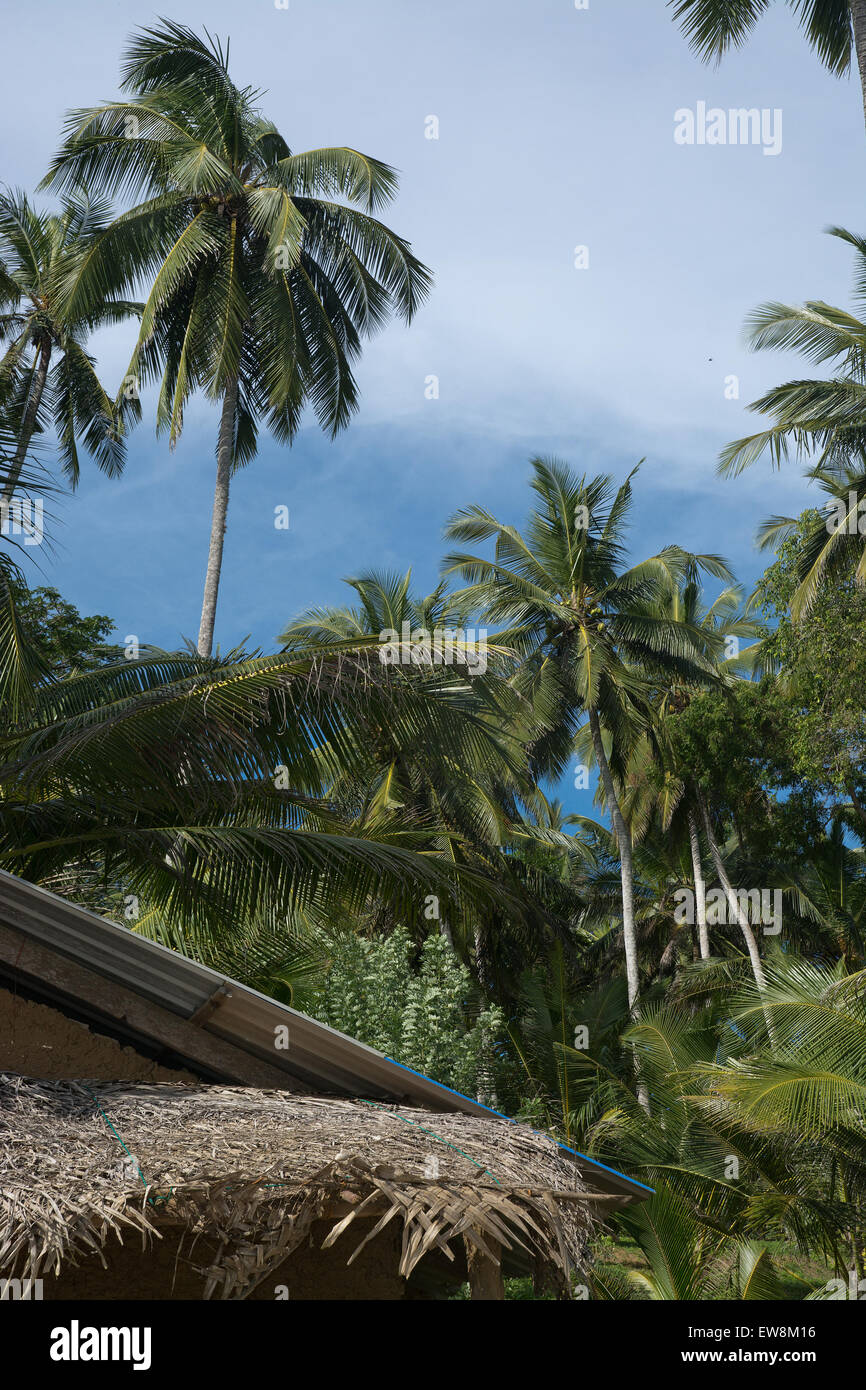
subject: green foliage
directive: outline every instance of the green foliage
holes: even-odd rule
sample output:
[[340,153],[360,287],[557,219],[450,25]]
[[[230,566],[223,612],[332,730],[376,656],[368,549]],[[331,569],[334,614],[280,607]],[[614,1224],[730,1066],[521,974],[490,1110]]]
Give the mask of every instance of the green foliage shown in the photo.
[[369,770],[369,746],[375,729],[392,728],[411,748],[444,749],[455,770],[471,767],[484,743],[496,747],[497,731],[488,717],[486,739],[480,717],[486,696],[478,687],[479,707],[460,685],[431,670],[406,678],[381,666],[369,644],[346,662],[345,652],[259,657],[233,651],[218,660],[145,649],[136,660],[121,660],[62,677],[47,673],[37,645],[22,632],[15,595],[7,579],[0,631],[0,685],[6,692],[0,773],[0,861],[15,873],[49,884],[69,874],[103,874],[107,883],[137,896],[168,924],[186,931],[189,949],[234,929],[239,916],[252,923],[305,913],[335,921],[369,910],[372,901],[389,911],[418,911],[428,893],[436,894],[452,921],[508,911],[525,930],[533,905],[490,863],[462,855],[447,833],[433,837],[388,815],[367,823],[335,804],[328,793],[334,773],[359,783]]
[[164,20],[132,36],[122,68],[123,100],[70,114],[64,142],[45,182],[56,191],[83,184],[107,197],[140,199],[106,226],[62,280],[63,301],[78,314],[146,277],[152,281],[126,380],[158,383],[157,425],[175,440],[181,432],[186,402],[197,388],[216,400],[239,383],[239,397],[232,433],[232,462],[239,467],[255,456],[258,424],[263,417],[280,441],[293,438],[305,405],[311,405],[323,427],[333,434],[346,425],[359,400],[352,368],[363,340],[393,312],[410,321],[429,289],[430,275],[403,240],[371,214],[394,198],[396,173],[381,161],[344,147],[295,153],[257,107],[258,92],[237,86],[228,70],[228,49],[178,23]]
[[354,936],[338,938],[333,944],[331,965],[324,988],[311,1007],[315,1017],[401,1062],[469,1096],[496,1094],[497,1082],[510,1067],[501,1051],[506,1021],[498,1006],[479,1007],[477,990],[466,967],[460,962],[442,936],[427,936],[414,962],[415,951],[408,931],[399,927],[383,939],[366,939]]
[[[727,52],[744,44],[760,18],[770,6],[771,0],[668,0],[693,50],[706,61],[718,61]],[[851,62],[852,42],[849,0],[787,0],[788,7],[794,10],[810,44],[826,67],[837,76],[847,72]]]
[[[736,476],[766,453],[777,468],[793,454],[798,457],[817,454],[819,468],[826,463],[844,466],[850,452],[866,445],[866,387],[863,368],[866,363],[866,323],[863,319],[866,260],[866,239],[836,226],[828,231],[855,249],[855,314],[814,299],[800,306],[768,301],[752,313],[748,324],[750,345],[756,350],[795,350],[813,364],[835,363],[835,374],[830,378],[799,378],[780,384],[752,403],[748,408],[773,420],[771,427],[727,445],[720,455],[720,472]],[[847,0],[828,0],[821,8],[826,12],[835,7],[848,13]],[[696,4],[739,5],[741,0],[693,0]]]
[[670,724],[670,738],[678,764],[693,770],[693,780],[708,793],[712,805],[731,821],[742,849],[747,843],[754,859],[771,855],[785,859],[820,840],[826,819],[817,789],[805,779],[793,757],[791,730],[797,713],[780,680],[766,677],[762,682],[741,682],[732,688],[701,693]]
[[[532,460],[533,503],[522,530],[474,504],[451,518],[444,578],[429,595],[413,594],[410,574],[370,573],[351,579],[352,607],[313,607],[285,627],[280,653],[210,656],[215,590],[196,653],[146,650],[133,662],[107,643],[114,626],[104,614],[84,616],[52,586],[28,590],[8,553],[0,552],[0,865],[76,897],[137,931],[299,1006],[413,1069],[514,1113],[654,1187],[655,1196],[615,1218],[634,1262],[617,1264],[602,1243],[591,1284],[597,1299],[771,1299],[821,1293],[786,1266],[785,1251],[860,1271],[866,1191],[866,874],[865,549],[859,519],[866,478],[866,239],[832,228],[857,257],[853,314],[820,302],[762,305],[749,320],[753,348],[795,351],[831,377],[783,382],[751,405],[770,426],[724,450],[721,469],[735,474],[763,455],[818,454],[807,475],[825,493],[824,509],[764,522],[760,543],[778,550],[749,607],[722,557],[671,546],[633,565],[625,543],[636,477],[580,476],[556,459]],[[409,323],[430,291],[430,271],[377,215],[397,194],[395,170],[348,147],[295,152],[230,74],[227,45],[163,19],[133,35],[124,58],[120,100],[71,114],[45,184],[60,195],[60,211],[42,214],[23,193],[0,195],[0,484],[7,495],[29,481],[33,441],[51,433],[69,480],[78,481],[80,443],[109,475],[124,466],[124,428],[140,415],[138,387],[157,387],[156,427],[177,442],[194,391],[222,402],[215,536],[221,544],[229,474],[254,458],[261,424],[288,443],[308,407],[333,437],[359,405],[354,369],[364,341],[393,314]],[[673,902],[703,882],[780,886],[786,934],[776,947],[726,923],[682,923]],[[461,627],[478,616],[498,627],[485,667],[381,664],[381,631]],[[771,0],[672,0],[675,17],[702,58],[715,59],[744,42]],[[853,15],[846,0],[789,0],[813,48],[833,73],[850,66]],[[132,317],[142,320],[123,388],[110,400],[85,345],[94,329]],[[577,757],[597,766],[611,828],[567,813],[546,786]],[[141,280],[149,286],[143,306],[124,299]],[[507,1296],[533,1298],[530,1281],[516,1280]]]
[[134,203],[97,232],[56,278],[64,313],[87,318],[102,304],[143,281],[150,285],[134,350],[117,398],[117,413],[140,414],[139,395],[144,384],[157,385],[156,426],[175,444],[182,431],[187,403],[197,390],[221,404],[214,511],[198,646],[202,655],[211,656],[231,474],[254,459],[263,421],[280,443],[292,442],[308,406],[331,437],[347,426],[360,401],[353,369],[364,341],[394,314],[410,322],[431,288],[431,275],[406,242],[372,214],[393,199],[398,183],[393,168],[351,148],[328,148],[296,153],[258,107],[260,92],[236,84],[228,69],[228,46],[167,19],[131,36],[122,69],[123,99],[69,115],[64,141],[43,184],[66,195],[82,184],[110,201],[122,196]]
[[866,732],[863,692],[866,687],[866,651],[862,639],[866,616],[866,591],[850,576],[822,580],[807,617],[794,618],[790,608],[802,582],[804,551],[817,526],[824,531],[824,517],[807,511],[781,545],[758,587],[756,597],[768,622],[776,625],[767,640],[767,656],[782,673],[781,687],[787,696],[789,715],[786,737],[791,763],[797,774],[832,796],[843,795],[859,802],[866,794],[862,753]]
[[0,193],[0,310],[0,339],[9,344],[0,363],[0,409],[5,423],[16,431],[17,447],[6,489],[9,497],[19,482],[31,439],[52,425],[63,470],[74,486],[80,473],[78,443],[81,439],[101,469],[111,476],[120,472],[125,464],[124,420],[136,416],[135,403],[114,404],[96,374],[95,363],[84,346],[92,331],[138,315],[142,306],[111,291],[94,291],[87,305],[69,306],[63,294],[64,281],[76,272],[108,225],[110,204],[73,186],[66,194],[60,214],[40,213],[22,192]]
[[64,599],[58,590],[51,585],[29,589],[21,583],[15,587],[15,602],[23,636],[37,651],[55,677],[69,676],[76,671],[89,671],[118,657],[117,647],[107,644],[107,639],[114,629],[114,622],[106,615],[82,616],[75,605]]

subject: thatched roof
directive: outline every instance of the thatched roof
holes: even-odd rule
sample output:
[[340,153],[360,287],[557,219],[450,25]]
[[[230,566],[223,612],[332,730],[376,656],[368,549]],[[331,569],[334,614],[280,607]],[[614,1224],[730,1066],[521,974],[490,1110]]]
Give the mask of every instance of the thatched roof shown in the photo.
[[592,1218],[606,1199],[590,1197],[575,1165],[552,1140],[523,1126],[496,1119],[339,1098],[300,1096],[288,1092],[193,1084],[140,1084],[33,1080],[0,1072],[0,1275],[32,1278],[58,1272],[62,1262],[103,1248],[111,1237],[137,1231],[146,1242],[172,1225],[217,1241],[219,1254],[207,1268],[205,1296],[243,1297],[300,1244],[315,1220],[335,1219],[326,1246],[344,1234],[347,1262],[389,1222],[403,1223],[399,1273],[407,1278],[425,1253],[445,1250],[461,1236],[469,1251],[523,1250],[564,1288],[569,1270],[582,1263]]

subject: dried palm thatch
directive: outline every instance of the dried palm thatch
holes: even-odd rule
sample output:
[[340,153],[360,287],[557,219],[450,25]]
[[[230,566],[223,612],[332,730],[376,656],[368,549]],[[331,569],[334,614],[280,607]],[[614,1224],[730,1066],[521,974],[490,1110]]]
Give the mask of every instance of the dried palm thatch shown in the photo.
[[499,1120],[361,1101],[200,1084],[139,1084],[34,1080],[0,1073],[0,1276],[36,1278],[89,1251],[100,1257],[109,1237],[137,1232],[145,1245],[171,1226],[214,1241],[219,1252],[205,1270],[205,1297],[244,1298],[299,1245],[315,1221],[337,1218],[323,1245],[328,1247],[360,1220],[361,1244],[348,1240],[348,1263],[393,1220],[403,1222],[399,1273],[407,1278],[423,1257],[436,1249],[453,1260],[452,1243],[462,1238],[468,1252],[496,1260],[498,1250],[523,1250],[565,1295],[570,1271],[583,1262],[594,1204],[571,1161],[545,1135]]

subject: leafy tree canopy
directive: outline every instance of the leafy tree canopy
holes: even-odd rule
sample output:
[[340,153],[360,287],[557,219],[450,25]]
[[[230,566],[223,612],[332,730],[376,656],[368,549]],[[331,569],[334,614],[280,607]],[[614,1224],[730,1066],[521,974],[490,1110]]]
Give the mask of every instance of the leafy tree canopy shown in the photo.
[[803,550],[814,531],[818,513],[804,512],[792,534],[783,542],[757,589],[756,597],[766,620],[774,625],[765,645],[768,657],[781,673],[788,705],[787,736],[791,766],[797,776],[811,781],[828,796],[849,798],[856,806],[866,800],[866,769],[863,756],[866,737],[866,714],[863,707],[863,691],[866,686],[866,651],[862,639],[866,615],[866,591],[850,576],[826,581],[807,618],[795,619],[788,608],[799,584]]
[[103,614],[82,616],[76,606],[64,598],[54,586],[46,586],[30,589],[18,582],[14,587],[18,618],[25,637],[40,653],[50,670],[59,678],[77,671],[88,671],[117,658],[118,648],[106,642],[115,626],[111,618]]

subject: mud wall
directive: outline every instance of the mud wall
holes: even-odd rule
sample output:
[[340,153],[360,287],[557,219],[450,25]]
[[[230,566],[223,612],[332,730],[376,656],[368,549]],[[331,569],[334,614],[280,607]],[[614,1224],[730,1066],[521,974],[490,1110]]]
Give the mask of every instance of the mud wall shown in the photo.
[[[104,1269],[96,1255],[83,1256],[76,1267],[67,1261],[57,1278],[43,1278],[43,1299],[105,1300],[120,1299],[149,1300],[202,1300],[205,1282],[203,1271],[217,1252],[212,1243],[169,1228],[143,1251],[140,1238],[127,1236],[123,1246],[111,1235],[102,1252],[108,1264]],[[396,1222],[368,1244],[355,1261],[347,1267],[347,1261],[373,1224],[358,1222],[327,1251],[319,1248],[334,1222],[315,1222],[306,1241],[250,1295],[251,1300],[275,1302],[313,1300],[399,1300],[407,1297],[407,1283],[397,1274],[401,1241]]]
[[156,1082],[195,1078],[187,1072],[170,1070],[111,1038],[93,1031],[84,1024],[69,1018],[59,1010],[21,997],[0,987],[0,1069],[43,1079],[81,1079]]

